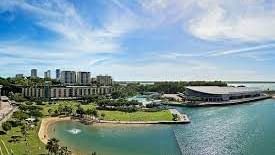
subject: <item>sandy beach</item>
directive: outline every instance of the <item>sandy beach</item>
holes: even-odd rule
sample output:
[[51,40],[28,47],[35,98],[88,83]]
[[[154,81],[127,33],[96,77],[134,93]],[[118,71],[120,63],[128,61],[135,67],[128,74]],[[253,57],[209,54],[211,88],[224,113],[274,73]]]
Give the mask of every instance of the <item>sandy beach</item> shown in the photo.
[[41,122],[40,128],[38,134],[39,137],[41,141],[45,144],[47,144],[48,138],[49,140],[48,130],[50,125],[60,121],[67,121],[72,119],[69,117],[49,117],[47,118],[43,118]]
[[[46,117],[48,118],[43,118],[41,122],[40,128],[38,134],[39,137],[41,141],[46,145],[49,138],[49,126],[57,122],[64,121],[77,121],[75,120],[74,120],[69,117]],[[153,124],[148,124],[140,122],[139,123],[137,122],[133,123],[125,121],[104,121],[104,124],[103,122],[99,123],[94,123],[90,126],[110,127],[123,126],[133,126],[142,127],[151,125]]]

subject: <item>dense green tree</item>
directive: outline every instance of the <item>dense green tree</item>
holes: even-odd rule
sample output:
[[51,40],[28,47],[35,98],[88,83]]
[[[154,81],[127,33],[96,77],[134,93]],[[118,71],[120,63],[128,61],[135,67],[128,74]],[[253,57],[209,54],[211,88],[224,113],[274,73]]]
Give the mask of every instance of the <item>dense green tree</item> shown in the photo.
[[76,110],[76,114],[77,114],[82,118],[84,116],[85,112],[85,110],[79,105],[78,105]]
[[8,131],[11,130],[12,126],[13,125],[9,122],[4,122],[3,124],[2,122],[2,127],[4,131]]

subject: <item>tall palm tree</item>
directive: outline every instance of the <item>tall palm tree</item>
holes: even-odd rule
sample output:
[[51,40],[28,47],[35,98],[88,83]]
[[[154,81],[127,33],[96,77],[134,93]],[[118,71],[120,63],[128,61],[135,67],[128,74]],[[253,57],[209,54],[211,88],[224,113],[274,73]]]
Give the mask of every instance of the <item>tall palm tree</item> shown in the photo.
[[59,143],[58,145],[59,142],[60,141],[55,138],[50,138],[52,139],[49,139],[47,143],[46,148],[48,150],[48,154],[52,154],[57,155],[59,151]]
[[53,152],[53,144],[54,146],[52,139],[49,139],[45,147],[46,147],[47,151],[48,149],[48,154],[52,154]]
[[26,142],[27,140],[28,130],[29,128],[27,124],[23,124],[23,126],[21,128],[21,133],[24,137]]
[[29,125],[27,124],[23,124],[23,127],[22,125],[20,132],[21,130],[21,133],[24,137],[26,144],[26,151],[25,149],[26,153],[26,154],[30,154],[29,144],[27,140],[28,133],[29,127]]
[[61,148],[60,146],[59,155],[71,155],[71,151],[67,149],[69,148],[63,146]]

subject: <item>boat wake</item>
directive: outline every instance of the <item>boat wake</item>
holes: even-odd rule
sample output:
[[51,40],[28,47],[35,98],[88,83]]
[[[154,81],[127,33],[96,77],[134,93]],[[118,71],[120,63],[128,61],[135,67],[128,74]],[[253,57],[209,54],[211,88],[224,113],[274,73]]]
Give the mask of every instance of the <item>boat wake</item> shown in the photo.
[[75,135],[80,133],[82,131],[79,129],[74,128],[66,131],[68,131],[68,132]]

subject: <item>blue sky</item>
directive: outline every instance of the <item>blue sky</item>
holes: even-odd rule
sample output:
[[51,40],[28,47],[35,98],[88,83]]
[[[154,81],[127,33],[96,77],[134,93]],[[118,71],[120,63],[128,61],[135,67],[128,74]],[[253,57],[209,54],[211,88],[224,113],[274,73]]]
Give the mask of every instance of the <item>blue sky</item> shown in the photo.
[[23,73],[29,76],[31,68],[37,68],[41,77],[44,71],[51,69],[53,73],[55,69],[89,71],[94,75],[101,74],[111,74],[115,80],[271,80],[275,80],[275,5],[273,0],[158,0],[32,0],[0,0],[0,76],[13,76],[17,73]]

